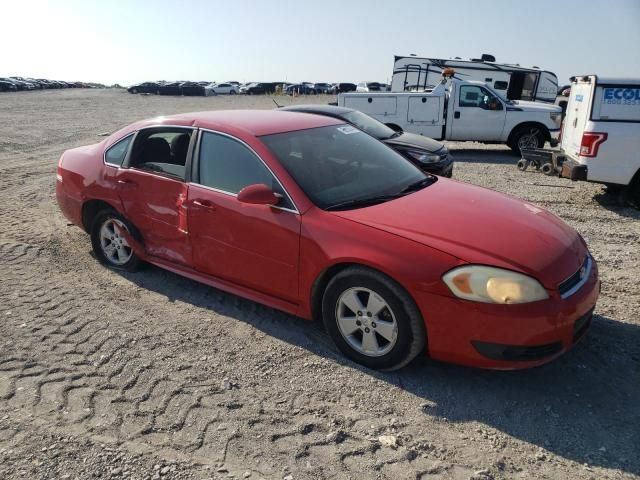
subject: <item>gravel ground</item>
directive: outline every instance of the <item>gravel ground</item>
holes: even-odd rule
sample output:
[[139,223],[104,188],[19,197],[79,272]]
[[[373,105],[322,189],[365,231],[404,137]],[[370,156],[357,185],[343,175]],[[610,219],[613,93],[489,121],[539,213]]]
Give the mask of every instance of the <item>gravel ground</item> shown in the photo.
[[[67,479],[106,478],[425,479],[640,478],[640,285],[640,212],[621,205],[600,186],[547,177],[537,172],[520,173],[514,166],[515,159],[505,147],[465,143],[450,143],[457,162],[453,178],[519,196],[551,210],[582,233],[600,265],[603,288],[591,331],[574,350],[546,367],[517,372],[478,371],[421,359],[393,374],[371,372],[342,358],[319,326],[151,267],[137,274],[117,273],[101,267],[91,256],[89,239],[79,228],[68,226],[54,202],[55,162],[65,149],[101,140],[99,135],[139,119],[161,114],[228,108],[273,108],[270,97],[192,98],[137,96],[110,90],[65,90],[0,95],[0,478]],[[331,101],[331,97],[295,98],[296,103]]]

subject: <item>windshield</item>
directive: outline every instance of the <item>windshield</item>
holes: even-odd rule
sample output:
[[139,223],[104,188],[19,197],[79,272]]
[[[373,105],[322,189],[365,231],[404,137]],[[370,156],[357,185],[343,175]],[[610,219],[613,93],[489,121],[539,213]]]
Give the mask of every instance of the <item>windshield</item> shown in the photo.
[[354,201],[353,208],[359,208],[357,202],[396,195],[419,182],[429,178],[406,159],[381,142],[350,125],[336,125],[298,131],[262,136],[262,140],[315,205],[323,209],[328,209]]
[[365,132],[379,139],[385,139],[390,138],[396,135],[395,131],[377,120],[359,111],[355,111],[355,110],[342,115],[343,118]]

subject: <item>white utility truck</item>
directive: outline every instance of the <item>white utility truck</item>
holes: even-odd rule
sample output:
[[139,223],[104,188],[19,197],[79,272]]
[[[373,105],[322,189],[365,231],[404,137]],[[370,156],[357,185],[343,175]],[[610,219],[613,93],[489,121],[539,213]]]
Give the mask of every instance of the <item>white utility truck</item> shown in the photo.
[[462,80],[476,80],[484,82],[503,97],[512,100],[540,101],[554,104],[557,95],[558,85],[557,76],[552,72],[535,67],[522,67],[518,64],[498,64],[492,55],[483,54],[480,59],[463,60],[459,58],[452,59],[422,58],[414,56],[395,56],[391,86],[391,91],[395,92],[414,91],[423,91],[434,87],[438,84],[444,69],[452,67],[455,71],[455,78]]
[[563,177],[615,186],[625,187],[629,197],[640,209],[640,79],[610,78],[587,75],[571,78],[571,89],[561,136],[560,150],[549,151],[555,169]]
[[546,140],[555,145],[559,134],[562,112],[559,106],[523,101],[506,100],[481,81],[461,81],[451,77],[455,72],[445,70],[445,75],[436,88],[422,92],[386,93],[342,93],[338,95],[338,105],[358,110],[375,118],[394,129],[427,136],[439,140],[476,141],[488,143],[505,143],[518,153],[522,149],[543,147]]

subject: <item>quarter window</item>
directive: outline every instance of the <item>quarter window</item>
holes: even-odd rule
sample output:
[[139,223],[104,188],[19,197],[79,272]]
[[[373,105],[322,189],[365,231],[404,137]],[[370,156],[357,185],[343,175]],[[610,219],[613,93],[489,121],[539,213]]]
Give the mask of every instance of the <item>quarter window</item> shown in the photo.
[[113,165],[121,166],[125,158],[130,144],[133,137],[133,135],[129,135],[129,136],[115,144],[106,151],[105,156],[105,163]]
[[244,187],[255,184],[264,184],[272,188],[274,192],[279,194],[283,197],[278,206],[285,208],[293,209],[293,205],[278,182],[260,159],[254,153],[241,143],[226,136],[203,131],[200,148],[199,163],[199,184],[237,195]]

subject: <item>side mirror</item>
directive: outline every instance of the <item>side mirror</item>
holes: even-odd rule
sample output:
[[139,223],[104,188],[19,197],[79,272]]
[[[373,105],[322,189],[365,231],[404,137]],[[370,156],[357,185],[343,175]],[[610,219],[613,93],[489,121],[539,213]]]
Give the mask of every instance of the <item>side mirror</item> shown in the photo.
[[262,205],[276,205],[281,198],[273,192],[271,188],[263,184],[254,184],[245,187],[238,193],[237,200],[243,203]]

